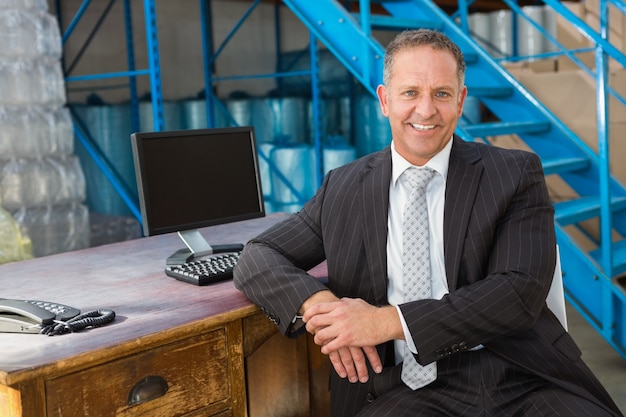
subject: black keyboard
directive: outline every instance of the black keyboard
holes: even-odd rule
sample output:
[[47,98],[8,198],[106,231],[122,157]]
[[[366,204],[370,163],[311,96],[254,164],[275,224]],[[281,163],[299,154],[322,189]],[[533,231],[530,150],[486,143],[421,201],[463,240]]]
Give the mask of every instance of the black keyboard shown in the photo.
[[239,258],[241,251],[236,252],[220,253],[214,254],[178,265],[170,265],[165,268],[166,275],[182,281],[196,285],[207,285],[216,282],[227,280],[232,278],[234,267]]

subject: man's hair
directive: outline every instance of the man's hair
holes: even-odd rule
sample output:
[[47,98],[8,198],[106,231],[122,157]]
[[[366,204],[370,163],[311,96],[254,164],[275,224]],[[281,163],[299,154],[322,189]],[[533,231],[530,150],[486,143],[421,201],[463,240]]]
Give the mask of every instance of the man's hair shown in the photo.
[[452,54],[456,61],[457,65],[457,74],[460,86],[464,86],[465,73],[466,65],[463,54],[458,46],[445,35],[439,31],[426,29],[413,30],[403,31],[393,40],[387,46],[384,60],[383,79],[384,84],[387,85],[390,79],[395,57],[399,51],[411,48],[427,45],[437,50],[448,51]]

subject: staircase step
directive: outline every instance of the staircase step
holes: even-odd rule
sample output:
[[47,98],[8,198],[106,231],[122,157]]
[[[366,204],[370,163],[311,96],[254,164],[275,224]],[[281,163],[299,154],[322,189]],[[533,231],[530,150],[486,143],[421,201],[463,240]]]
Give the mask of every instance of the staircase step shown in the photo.
[[[442,22],[423,19],[419,19],[403,18],[385,15],[370,15],[370,22],[372,29],[387,30],[396,30],[413,29],[424,28],[442,30],[443,26]],[[360,14],[356,13],[354,15],[358,21],[360,18]]]
[[464,59],[466,63],[466,65],[470,65],[474,64],[478,62],[478,55],[476,52],[472,51],[463,51]]
[[500,87],[490,86],[485,87],[477,86],[468,86],[468,95],[475,97],[503,98],[512,96],[513,92],[513,88],[510,86],[504,86]]
[[[612,247],[613,253],[612,264],[613,270],[606,275],[613,276],[618,275],[626,272],[626,240],[621,240],[621,241],[613,243]],[[602,259],[603,251],[601,248],[590,252],[590,256],[600,264],[602,264]]]
[[545,175],[558,174],[558,173],[571,172],[585,169],[589,167],[589,160],[582,158],[542,158],[543,167]]
[[475,137],[495,136],[509,134],[538,133],[547,131],[550,127],[550,123],[546,121],[524,121],[522,122],[491,122],[465,126],[463,127],[467,132]]
[[[555,210],[555,220],[562,226],[576,223],[596,217],[600,216],[600,204],[598,196],[586,197],[578,199],[554,204]],[[626,197],[614,197],[611,205],[613,212],[618,211],[626,208]]]

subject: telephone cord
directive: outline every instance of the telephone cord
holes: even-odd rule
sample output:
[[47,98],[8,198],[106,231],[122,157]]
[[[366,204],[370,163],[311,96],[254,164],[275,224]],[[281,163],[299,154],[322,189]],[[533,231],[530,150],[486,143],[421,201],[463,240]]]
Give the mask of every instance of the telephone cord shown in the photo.
[[107,309],[101,309],[80,314],[64,322],[56,320],[52,324],[42,327],[40,333],[51,336],[74,332],[82,330],[88,327],[98,327],[112,322],[115,318],[115,312]]

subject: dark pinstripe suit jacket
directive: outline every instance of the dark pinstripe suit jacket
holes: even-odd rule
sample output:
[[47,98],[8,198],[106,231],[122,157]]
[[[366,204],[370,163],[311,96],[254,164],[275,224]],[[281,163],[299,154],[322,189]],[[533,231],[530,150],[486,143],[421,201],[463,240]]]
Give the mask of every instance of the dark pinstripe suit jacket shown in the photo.
[[[527,152],[506,150],[475,143],[466,143],[455,136],[450,158],[444,210],[444,244],[445,264],[450,293],[441,300],[424,300],[406,304],[401,307],[419,351],[418,362],[425,364],[481,344],[493,352],[531,371],[596,401],[613,404],[603,388],[580,359],[581,352],[544,303],[555,267],[556,251],[553,214],[539,157]],[[330,172],[317,194],[301,211],[262,234],[247,245],[235,273],[235,284],[274,321],[284,334],[294,331],[291,321],[304,300],[326,286],[302,272],[327,259],[329,279],[327,286],[339,297],[361,298],[375,305],[387,304],[387,266],[386,249],[388,202],[391,168],[390,148]],[[349,382],[334,378],[331,395],[350,396],[353,389]],[[387,344],[378,348],[382,357],[387,357]]]

